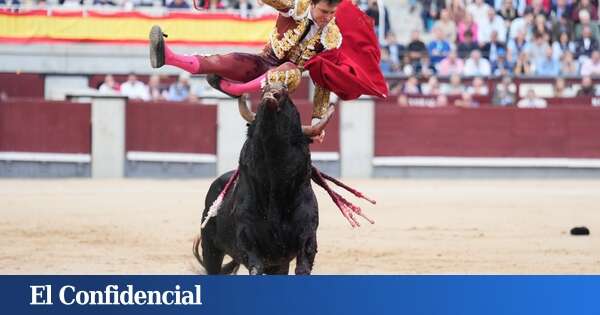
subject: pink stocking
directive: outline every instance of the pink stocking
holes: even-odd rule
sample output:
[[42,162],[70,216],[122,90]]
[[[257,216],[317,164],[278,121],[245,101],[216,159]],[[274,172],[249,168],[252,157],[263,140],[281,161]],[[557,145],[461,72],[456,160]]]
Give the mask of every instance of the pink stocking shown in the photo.
[[165,64],[175,66],[193,74],[200,73],[200,66],[198,58],[194,56],[183,55],[177,54],[170,49],[165,43],[164,49],[165,55]]
[[221,81],[220,88],[225,92],[232,95],[239,96],[245,93],[249,93],[259,91],[261,88],[261,82],[265,79],[266,75],[265,73],[257,78],[248,82],[244,83],[238,83],[223,79]]

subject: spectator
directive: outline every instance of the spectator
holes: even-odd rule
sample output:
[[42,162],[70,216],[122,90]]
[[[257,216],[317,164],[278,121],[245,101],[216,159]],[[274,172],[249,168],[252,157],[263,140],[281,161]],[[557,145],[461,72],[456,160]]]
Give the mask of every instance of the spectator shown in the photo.
[[456,23],[450,18],[450,14],[447,8],[440,11],[440,19],[433,24],[433,29],[437,28],[441,30],[443,34],[443,38],[450,43],[455,43],[457,36]]
[[573,8],[572,7],[568,0],[555,0],[551,10],[551,16],[554,20],[558,20],[562,17],[565,16],[567,20],[570,20]]
[[527,53],[528,52],[521,52],[518,57],[513,71],[515,75],[532,75],[535,73],[535,69],[531,62]]
[[500,54],[499,52],[497,59],[491,63],[492,70],[492,74],[498,76],[503,76],[512,75],[514,66],[514,63],[511,63],[507,58],[507,56],[512,56],[503,52],[502,52]]
[[[375,30],[374,28],[375,34],[379,34],[380,20],[380,14],[378,5],[377,0],[368,0],[368,7],[366,11],[366,15],[372,18],[374,22]],[[386,7],[384,7],[384,36],[390,32],[390,28],[389,15],[388,11]]]
[[435,69],[430,60],[428,56],[427,57],[426,55],[421,58],[420,62],[416,64],[416,72],[421,75],[427,77],[431,76],[435,73]]
[[460,23],[459,22],[457,27],[458,43],[464,43],[465,41],[465,32],[470,31],[472,38],[473,41],[476,42],[478,41],[478,25],[475,23],[471,14],[467,13],[464,19]]
[[590,19],[590,14],[585,10],[581,10],[579,14],[580,18],[580,23],[576,25],[575,30],[575,38],[579,39],[580,38],[582,37],[582,31],[584,27],[588,27],[591,31],[591,37],[597,40],[599,39],[600,33],[599,29],[598,24]]
[[[233,6],[232,7],[240,12],[240,17],[244,18],[245,19],[249,18],[253,8],[252,4],[247,0],[237,0],[233,2]],[[230,4],[231,6],[231,1]]]
[[190,9],[190,5],[184,0],[172,0],[167,6],[167,8],[172,9]]
[[537,97],[535,92],[533,88],[529,88],[527,92],[526,97],[522,99],[517,103],[517,107],[522,108],[545,108],[547,107],[547,103],[545,99]]
[[422,94],[427,95],[437,95],[441,94],[441,89],[440,84],[438,78],[434,75],[432,75],[429,79],[427,83],[423,83],[421,86],[421,90]]
[[506,49],[505,45],[501,42],[498,41],[497,33],[494,29],[491,34],[490,40],[482,47],[482,51],[483,57],[487,59],[491,62],[495,62],[499,54],[505,53]]
[[473,39],[471,31],[468,31],[464,34],[465,38],[465,42],[461,43],[459,43],[457,48],[458,56],[463,59],[468,57],[473,50],[479,49],[479,46],[475,40]]
[[581,80],[581,86],[576,95],[577,96],[596,96],[596,90],[594,85],[590,76],[583,76]]
[[516,6],[513,5],[513,0],[502,0],[502,3],[500,8],[498,9],[498,13],[504,20],[509,22],[509,23],[518,17],[518,12],[517,14]]
[[487,59],[481,57],[481,54],[479,50],[473,50],[471,54],[470,58],[466,60],[464,68],[463,74],[467,76],[489,76],[491,73],[491,66]]
[[393,62],[390,57],[390,55],[388,49],[384,47],[385,48],[381,48],[380,68],[382,72],[384,75],[393,73],[394,71],[394,67]]
[[532,62],[538,62],[538,60],[544,59],[545,56],[547,51],[550,47],[547,41],[545,41],[543,35],[539,34],[536,34],[535,37],[534,42],[530,45],[529,46],[527,52]]
[[412,63],[416,62],[421,59],[421,57],[427,53],[427,49],[423,41],[421,41],[420,36],[420,32],[417,30],[413,30],[411,33],[411,40],[408,45],[407,48],[408,52],[411,62]]
[[458,107],[473,108],[479,107],[479,102],[473,99],[472,95],[466,92],[465,92],[461,94],[461,98],[455,100],[454,105]]
[[492,105],[497,106],[511,106],[515,104],[516,96],[515,91],[514,93],[515,88],[509,76],[504,76],[501,82],[494,91],[492,99]]
[[442,90],[443,94],[448,95],[461,95],[464,91],[465,93],[465,88],[461,81],[462,81],[461,76],[458,74],[451,74],[449,83],[445,84],[442,86]]
[[167,96],[167,101],[184,101],[188,99],[190,92],[190,88],[189,81],[190,75],[186,72],[182,72],[179,76],[178,81],[172,84],[169,88]]
[[220,0],[196,0],[201,8],[208,10],[225,9],[226,5]]
[[561,59],[561,66],[560,75],[567,76],[574,76],[579,74],[579,62],[574,59],[574,54],[569,51],[565,51],[562,56]]
[[407,76],[415,75],[417,73],[416,68],[417,63],[418,65],[418,61],[414,63],[411,60],[408,54],[405,54],[403,58],[402,67],[402,73]]
[[390,54],[390,57],[393,63],[395,68],[397,69],[400,67],[402,56],[403,58],[405,47],[397,42],[396,35],[392,32],[391,32],[387,34],[386,39],[386,46],[385,46],[388,50]]
[[598,19],[598,10],[596,6],[591,3],[590,4],[590,0],[580,0],[575,6],[572,12],[571,18],[575,23],[579,23],[580,21],[580,11],[584,10],[588,12],[590,16],[591,20],[597,21]]
[[150,76],[148,83],[148,92],[152,101],[158,101],[165,100],[166,98],[166,93],[167,93],[166,89],[161,86],[160,79],[159,75],[155,74],[154,74]]
[[574,27],[572,22],[566,12],[564,15],[554,21],[552,25],[552,41],[559,41],[561,33],[566,33],[570,39],[574,38]]
[[94,0],[93,3],[94,6],[116,6],[116,3],[111,0]]
[[436,98],[436,107],[443,107],[448,106],[448,98],[443,94],[438,94]]
[[[489,8],[490,9],[494,10],[486,3],[482,0],[475,0],[466,6],[467,15],[471,15],[475,23],[479,27],[481,27],[488,15]],[[476,32],[473,33],[476,34]]]
[[560,98],[574,97],[575,93],[571,87],[566,87],[566,82],[563,78],[559,77],[560,78],[557,78],[555,82],[553,91],[554,91],[553,97]]
[[520,31],[514,39],[510,40],[507,46],[507,48],[510,52],[513,55],[511,56],[513,60],[516,60],[519,55],[523,52],[529,50],[529,48],[530,44],[526,41],[525,37],[525,32],[521,31]]
[[450,0],[450,5],[448,6],[448,10],[450,17],[450,19],[454,21],[457,24],[461,22],[464,18],[466,14],[465,3],[464,5],[464,0]]
[[549,15],[551,8],[551,1],[553,0],[531,0],[530,4],[533,10],[534,15],[540,15],[540,14],[545,16]]
[[600,76],[600,51],[596,50],[592,52],[591,58],[584,60],[581,64],[581,75],[584,76]]
[[498,15],[497,15],[492,7],[489,7],[488,11],[486,14],[486,18],[481,20],[481,24],[478,24],[479,30],[479,36],[478,40],[481,46],[488,43],[492,40],[492,33],[496,33],[496,41],[504,43],[506,40],[506,25],[503,19]]
[[560,72],[560,64],[558,60],[553,58],[553,52],[552,48],[548,46],[546,49],[546,55],[541,59],[536,60],[536,64],[535,71],[537,76],[553,77],[558,76]]
[[150,100],[150,96],[148,90],[148,88],[143,82],[139,81],[136,75],[132,73],[129,73],[127,81],[122,84],[120,90],[122,95],[126,96],[130,99],[137,100],[142,100],[146,101]]
[[422,94],[421,93],[421,89],[417,80],[416,76],[410,76],[406,81],[402,87],[400,93],[406,95]]
[[576,40],[575,45],[575,50],[576,58],[579,59],[583,56],[584,57],[590,57],[592,52],[592,51],[600,49],[599,48],[598,42],[596,38],[592,37],[592,32],[589,26],[584,26],[582,30],[582,37]]
[[546,16],[542,14],[537,14],[539,15],[535,16],[534,23],[532,29],[532,34],[534,37],[540,35],[544,37],[550,38],[551,34],[551,30],[548,26],[546,22]]
[[487,85],[486,85],[481,77],[475,77],[472,81],[471,86],[467,88],[467,93],[474,95],[485,96],[489,94],[489,91]]
[[524,32],[526,39],[531,37],[530,35],[531,27],[533,24],[534,16],[532,7],[526,8],[523,16],[519,17],[512,21],[509,32],[509,40],[515,38],[519,32]]
[[421,17],[423,24],[424,30],[428,32],[430,31],[433,24],[433,21],[437,20],[440,16],[440,12],[445,6],[445,0],[420,0],[422,7],[421,13]]
[[433,34],[434,38],[429,44],[427,48],[429,56],[433,65],[437,65],[441,60],[447,57],[450,51],[450,43],[445,40],[441,29],[437,28],[433,28]]
[[8,94],[4,91],[0,90],[0,102],[4,102],[8,100]]
[[120,90],[120,84],[115,81],[113,76],[109,74],[107,74],[104,79],[103,83],[98,88],[100,92],[106,93],[110,93],[119,92]]
[[447,57],[442,60],[437,66],[437,73],[441,76],[448,76],[454,74],[459,74],[463,73],[464,63],[462,59],[458,58],[456,50],[452,50]]
[[560,34],[559,40],[554,42],[552,45],[554,59],[559,59],[566,51],[570,51],[572,53],[576,52],[575,51],[575,44],[571,41],[570,40],[568,33],[564,32]]

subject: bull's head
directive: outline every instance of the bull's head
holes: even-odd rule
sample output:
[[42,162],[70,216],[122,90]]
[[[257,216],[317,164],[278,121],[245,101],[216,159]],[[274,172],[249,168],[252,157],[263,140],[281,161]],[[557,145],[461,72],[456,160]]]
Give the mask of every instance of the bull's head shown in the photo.
[[[289,100],[288,91],[284,84],[274,83],[265,86],[262,93],[261,104],[259,107],[264,107],[270,111],[277,112],[293,103]],[[314,125],[301,127],[303,134],[309,137],[315,137],[321,134],[327,125],[334,112],[334,107],[330,106],[322,119]],[[242,117],[249,123],[253,123],[257,115],[248,108],[245,95],[239,98],[238,105],[239,111]],[[297,114],[295,106],[293,110]]]

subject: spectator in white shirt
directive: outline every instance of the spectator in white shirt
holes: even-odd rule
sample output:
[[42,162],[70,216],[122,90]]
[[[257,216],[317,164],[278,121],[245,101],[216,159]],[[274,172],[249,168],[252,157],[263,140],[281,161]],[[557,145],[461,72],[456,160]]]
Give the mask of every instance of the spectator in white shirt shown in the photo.
[[545,108],[547,107],[547,103],[545,99],[537,97],[535,92],[534,89],[530,88],[527,92],[526,97],[522,99],[517,103],[517,107],[522,108]]
[[488,11],[491,7],[486,3],[482,0],[476,0],[467,6],[466,11],[472,15],[475,22],[479,27],[484,22],[487,17]]
[[497,32],[497,38],[499,42],[506,43],[506,25],[503,18],[496,14],[493,8],[489,7],[488,11],[486,14],[486,18],[482,20],[481,24],[478,24],[478,40],[480,45],[486,44],[490,41],[492,32],[495,31]]
[[488,60],[482,58],[479,50],[475,50],[471,52],[470,58],[467,59],[462,73],[466,76],[489,76],[491,73],[491,66]]
[[584,60],[581,65],[581,73],[579,73],[583,76],[600,76],[600,51],[596,50],[595,49],[592,53],[591,58],[587,59]]
[[127,81],[121,85],[121,94],[128,97],[130,99],[135,99],[147,101],[150,100],[150,95],[147,86],[142,82],[138,80],[135,74],[131,73],[128,77]]

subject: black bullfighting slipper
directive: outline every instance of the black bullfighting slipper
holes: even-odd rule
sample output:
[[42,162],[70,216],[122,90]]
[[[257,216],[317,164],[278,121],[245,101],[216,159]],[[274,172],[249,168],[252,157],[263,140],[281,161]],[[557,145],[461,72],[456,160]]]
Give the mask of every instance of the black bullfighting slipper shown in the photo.
[[215,74],[208,74],[206,78],[207,81],[210,86],[219,91],[233,98],[238,99],[242,96],[241,95],[239,96],[233,95],[222,90],[220,85],[222,78],[219,76]]
[[154,25],[151,29],[149,35],[150,44],[149,47],[149,52],[150,60],[152,68],[158,68],[162,67],[165,63],[165,57],[164,48],[165,46],[164,41],[164,37],[168,37],[168,35],[163,33],[159,25]]

